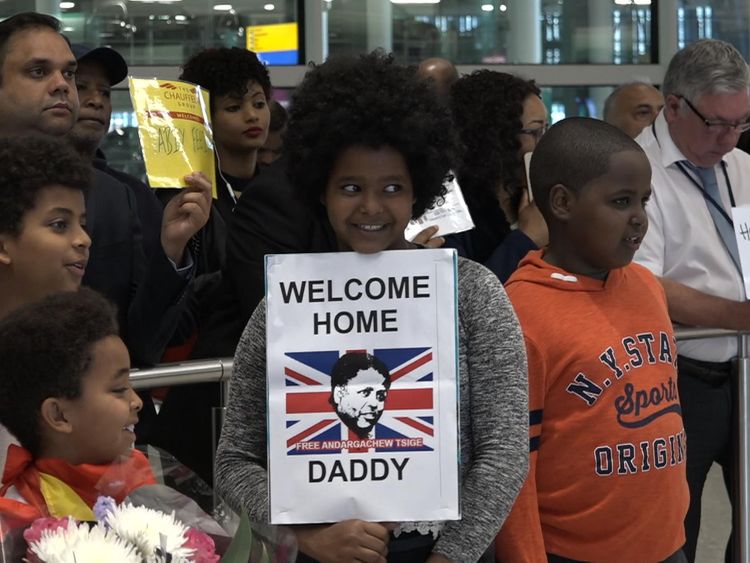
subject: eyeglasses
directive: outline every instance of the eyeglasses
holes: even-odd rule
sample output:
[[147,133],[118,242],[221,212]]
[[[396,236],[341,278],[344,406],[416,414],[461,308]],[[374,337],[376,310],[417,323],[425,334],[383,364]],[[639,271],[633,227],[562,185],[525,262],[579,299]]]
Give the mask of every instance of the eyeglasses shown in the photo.
[[718,132],[727,132],[731,130],[741,133],[750,130],[750,121],[745,121],[738,123],[731,123],[721,120],[712,120],[708,119],[696,109],[696,108],[685,96],[678,95],[677,97],[683,100],[687,105],[703,122],[708,129]]
[[548,124],[544,124],[542,127],[536,128],[522,128],[519,133],[531,136],[534,138],[535,142],[538,142],[541,138],[546,132],[550,126]]

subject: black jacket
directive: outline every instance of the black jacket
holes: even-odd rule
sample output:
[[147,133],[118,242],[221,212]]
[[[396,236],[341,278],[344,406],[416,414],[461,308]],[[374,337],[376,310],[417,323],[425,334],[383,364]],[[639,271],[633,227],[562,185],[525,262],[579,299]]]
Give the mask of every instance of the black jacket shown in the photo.
[[[264,255],[277,253],[336,251],[336,240],[322,207],[311,209],[296,198],[286,176],[283,162],[277,161],[268,167],[263,167],[240,197],[232,215],[227,240],[225,263],[215,305],[207,325],[199,330],[198,342],[193,353],[194,358],[232,357],[241,334],[258,302],[263,298],[265,289]],[[151,436],[151,442],[167,450],[208,482],[212,482],[213,466],[211,420],[212,407],[219,405],[219,386],[215,384],[199,384],[172,388],[163,405]]]
[[[157,364],[175,328],[183,305],[183,297],[187,283],[186,279],[178,274],[159,244],[144,245],[143,231],[139,215],[139,210],[133,190],[107,173],[95,168],[93,186],[86,196],[87,230],[92,240],[89,263],[82,283],[98,291],[114,302],[118,309],[121,333],[130,353],[133,366],[143,366]],[[152,204],[158,210],[159,203],[152,194]]]
[[266,167],[262,167],[252,184],[243,194],[236,205],[227,237],[226,262],[222,271],[222,282],[217,303],[207,325],[201,329],[193,357],[203,358],[232,356],[243,330],[253,311],[265,294],[264,256],[270,254],[336,251],[336,240],[322,206],[312,208],[297,198],[287,178],[283,158]]
[[446,236],[445,248],[455,248],[460,256],[479,262],[495,273],[502,283],[505,283],[518,266],[520,262],[530,250],[536,250],[538,246],[521,230],[512,230],[496,199],[484,193],[476,195],[464,192],[465,197],[475,226],[473,230]]

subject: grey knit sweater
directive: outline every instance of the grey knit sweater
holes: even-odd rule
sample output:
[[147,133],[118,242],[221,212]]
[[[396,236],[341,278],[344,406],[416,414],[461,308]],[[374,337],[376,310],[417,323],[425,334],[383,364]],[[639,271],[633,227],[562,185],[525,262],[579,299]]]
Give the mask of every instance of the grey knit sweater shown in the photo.
[[[479,264],[459,257],[458,277],[461,485],[462,519],[446,523],[433,551],[458,562],[475,562],[487,549],[509,512],[526,475],[528,462],[528,416],[525,348],[517,319],[504,290],[494,274]],[[265,302],[261,302],[251,318],[237,347],[227,411],[216,458],[216,487],[223,498],[236,510],[244,509],[253,521],[268,522],[268,496],[266,466],[266,413]]]

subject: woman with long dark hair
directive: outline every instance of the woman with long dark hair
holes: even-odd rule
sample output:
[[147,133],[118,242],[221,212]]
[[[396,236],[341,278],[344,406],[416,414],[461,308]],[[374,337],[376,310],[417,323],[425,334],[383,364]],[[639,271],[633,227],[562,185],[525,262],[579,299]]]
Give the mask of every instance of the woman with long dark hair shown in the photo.
[[546,245],[548,236],[546,224],[535,205],[529,203],[523,155],[532,151],[547,128],[547,111],[540,97],[540,91],[533,80],[526,80],[510,74],[486,70],[480,70],[459,79],[451,89],[450,106],[463,147],[463,155],[457,170],[457,177],[476,225],[474,230],[446,237],[446,247],[456,248],[461,255],[481,263],[491,269],[504,283],[527,252]]

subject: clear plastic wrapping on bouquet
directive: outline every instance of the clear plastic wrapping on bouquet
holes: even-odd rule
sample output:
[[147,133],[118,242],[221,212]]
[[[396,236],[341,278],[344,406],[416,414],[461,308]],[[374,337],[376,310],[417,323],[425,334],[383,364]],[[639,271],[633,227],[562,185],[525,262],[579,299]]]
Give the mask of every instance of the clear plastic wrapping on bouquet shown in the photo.
[[[214,493],[212,489],[193,472],[170,455],[153,447],[147,447],[141,451],[146,454],[154,474],[156,484],[143,485],[131,491],[120,505],[131,504],[135,507],[143,507],[167,514],[173,513],[176,520],[188,527],[206,534],[213,540],[216,553],[227,563],[244,563],[248,561],[268,563],[285,563],[296,561],[297,549],[294,534],[287,528],[260,523],[250,523],[246,517],[241,518],[227,507]],[[28,525],[10,514],[0,512],[0,563],[22,561],[27,551],[27,544],[23,534]],[[120,469],[113,465],[115,474],[102,479],[102,493],[104,497],[112,483],[124,476],[117,474]]]

